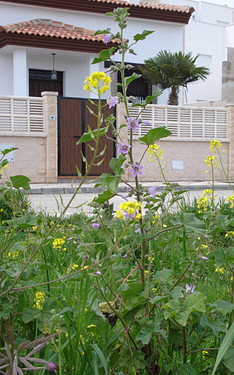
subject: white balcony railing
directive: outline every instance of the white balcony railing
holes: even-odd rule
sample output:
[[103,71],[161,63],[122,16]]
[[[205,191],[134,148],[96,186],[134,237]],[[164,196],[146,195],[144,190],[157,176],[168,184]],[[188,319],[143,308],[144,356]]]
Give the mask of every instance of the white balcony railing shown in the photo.
[[23,132],[29,133],[44,132],[43,99],[38,97],[0,97],[0,132]]
[[[163,106],[153,104],[149,104],[140,115],[141,121],[149,121],[152,129],[153,128],[165,126],[172,133],[170,137],[171,138],[190,140],[206,140],[217,139],[225,141],[228,141],[228,116],[227,109],[221,107],[217,108],[191,107]],[[136,138],[137,138],[146,134],[151,127],[143,122],[140,128],[136,134]],[[139,107],[133,107],[129,106],[129,110],[130,116],[134,118],[139,115],[141,108]]]

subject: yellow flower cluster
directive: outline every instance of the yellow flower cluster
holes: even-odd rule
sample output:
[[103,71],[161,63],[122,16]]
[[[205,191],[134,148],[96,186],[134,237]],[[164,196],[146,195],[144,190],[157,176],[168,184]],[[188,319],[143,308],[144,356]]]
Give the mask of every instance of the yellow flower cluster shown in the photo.
[[159,146],[156,144],[152,145],[150,145],[147,150],[150,160],[150,162],[153,162],[154,156],[161,159],[162,161],[163,157],[162,155],[163,151],[161,149],[159,152]]
[[223,274],[225,273],[225,271],[224,267],[220,267],[222,268],[217,267],[215,270],[215,272],[219,272]]
[[230,238],[228,237],[233,236],[234,238],[234,231],[230,231],[226,233],[225,236],[226,238]]
[[53,242],[52,246],[53,246],[54,249],[61,250],[65,241],[63,238],[56,238]]
[[221,146],[222,148],[222,143],[219,141],[215,139],[211,141],[210,144],[210,149],[213,153],[216,149],[217,151]]
[[205,160],[205,164],[209,167],[213,167],[214,165],[214,168],[217,168],[217,160],[216,162],[215,157],[213,154],[212,156],[208,156]]
[[141,218],[141,213],[138,211],[141,211],[141,204],[140,202],[132,201],[127,201],[129,202],[125,202],[121,203],[119,207],[120,209],[116,211],[116,217],[120,219],[130,219],[130,220],[134,219],[135,221],[139,221]]
[[88,77],[86,77],[85,81],[85,85],[83,86],[84,90],[88,90],[86,91],[97,93],[101,95],[107,91],[111,82],[111,78],[103,72],[94,72]]
[[227,202],[231,204],[230,207],[233,208],[234,208],[234,195],[229,196],[226,200]]
[[46,296],[44,292],[36,292],[34,300],[34,307],[39,310],[42,310],[43,308],[43,303],[45,302],[45,298]]
[[209,206],[209,202],[211,198],[212,192],[212,190],[210,189],[205,189],[203,192],[202,197],[198,199],[198,205],[197,203],[198,213],[200,213],[203,211],[201,210],[206,211],[208,206]]
[[19,256],[19,251],[15,251],[13,252],[8,252],[8,257],[12,257],[13,259]]
[[9,167],[7,163],[6,165],[4,165],[0,171],[0,174],[3,174],[5,170],[5,169],[9,170]]

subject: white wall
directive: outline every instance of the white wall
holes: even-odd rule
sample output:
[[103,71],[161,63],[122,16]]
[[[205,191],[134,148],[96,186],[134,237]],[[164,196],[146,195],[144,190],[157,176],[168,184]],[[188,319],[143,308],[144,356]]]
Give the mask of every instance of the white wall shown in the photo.
[[[113,32],[117,31],[118,27],[111,17],[107,17],[102,15],[74,12],[64,10],[14,4],[0,3],[0,25],[3,25],[26,21],[37,18],[45,18],[59,21],[92,30],[109,27],[113,27]],[[161,49],[171,50],[172,52],[183,49],[183,24],[174,24],[134,18],[129,18],[128,23],[128,27],[125,31],[125,37],[130,38],[137,33],[145,29],[155,31],[144,42],[140,42],[134,49],[138,56],[131,55],[125,57],[128,62],[143,63],[145,59],[155,56]],[[65,87],[64,91],[66,96],[85,96],[83,92],[83,80],[89,72],[88,54],[84,54],[85,58],[75,58],[74,53],[66,52],[66,57],[61,57],[59,51],[41,50],[41,57],[31,49],[27,49],[28,63],[28,68],[43,69],[51,69],[51,52],[56,52],[56,69],[65,72]],[[162,104],[167,102],[165,94],[158,100]],[[120,60],[120,56],[116,55],[114,59]],[[0,49],[0,56],[4,51]],[[6,87],[1,90],[6,90]]]

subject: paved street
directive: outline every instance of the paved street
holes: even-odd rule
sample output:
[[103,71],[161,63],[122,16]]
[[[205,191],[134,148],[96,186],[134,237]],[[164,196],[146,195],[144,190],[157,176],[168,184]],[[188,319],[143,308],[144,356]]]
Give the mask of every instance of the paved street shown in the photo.
[[[67,205],[72,196],[71,194],[32,194],[28,196],[32,204],[32,207],[37,211],[42,210],[46,213],[57,213],[61,212],[63,205]],[[77,195],[72,203],[71,207],[67,211],[68,216],[73,213],[83,211],[87,213],[91,213],[92,211],[91,207],[88,205],[93,199],[97,194],[91,193],[81,193]],[[192,200],[196,197],[200,197],[204,189],[200,190],[191,190],[185,194],[186,200]],[[230,190],[224,189],[221,191],[219,187],[216,191],[217,200],[222,197],[226,198],[234,193]],[[114,208],[117,209],[119,205],[123,200],[122,196],[118,196],[113,198],[110,202],[114,202]],[[126,192],[124,192],[119,195],[126,195]]]

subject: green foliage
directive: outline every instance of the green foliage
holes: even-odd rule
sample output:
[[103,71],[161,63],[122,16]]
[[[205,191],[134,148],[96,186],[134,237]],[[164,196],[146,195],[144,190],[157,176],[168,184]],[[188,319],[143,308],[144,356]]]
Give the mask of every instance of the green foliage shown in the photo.
[[174,53],[169,52],[165,50],[159,52],[155,57],[145,60],[145,64],[142,70],[143,76],[149,80],[153,84],[159,85],[160,89],[164,90],[171,87],[171,92],[169,97],[168,104],[177,105],[178,103],[178,94],[180,86],[187,87],[188,84],[199,80],[205,80],[209,73],[209,69],[205,67],[201,66],[200,67],[196,66],[196,62],[198,55],[196,57],[192,57],[191,53],[184,54],[181,51]]
[[19,190],[14,190],[8,187],[4,186],[0,187],[0,219],[1,221],[5,221],[10,219],[14,217],[20,217],[23,213],[28,211],[29,207],[29,203],[26,196]]

